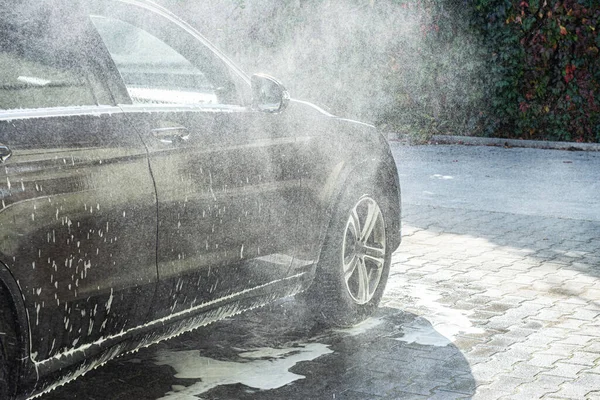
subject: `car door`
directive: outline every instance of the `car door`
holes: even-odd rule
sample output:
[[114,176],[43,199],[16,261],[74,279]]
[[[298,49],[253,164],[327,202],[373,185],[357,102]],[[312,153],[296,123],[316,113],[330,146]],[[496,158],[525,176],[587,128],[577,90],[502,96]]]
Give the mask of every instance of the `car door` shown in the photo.
[[250,87],[243,76],[235,76],[235,71],[186,26],[162,9],[119,4],[101,11],[92,19],[117,65],[133,103],[122,106],[136,130],[141,134],[149,151],[151,168],[158,194],[158,262],[159,284],[155,314],[156,319],[183,312],[226,298],[233,298],[251,289],[270,284],[285,277],[293,260],[295,245],[293,237],[299,210],[296,203],[300,182],[292,167],[291,161],[295,155],[295,138],[293,132],[282,128],[280,117],[252,111],[240,92]]
[[[100,65],[88,63],[79,49],[95,55],[104,48],[91,35],[94,29],[71,10],[39,6],[35,13],[28,14],[18,5],[8,21],[2,13],[0,20],[2,47],[0,51],[0,138],[2,157],[0,173],[0,259],[8,268],[21,288],[29,322],[31,357],[41,374],[44,365],[86,349],[92,343],[101,344],[105,338],[122,333],[146,320],[156,285],[156,200],[145,147],[140,137],[125,126],[123,112],[116,106],[107,86],[110,76],[96,74]],[[63,25],[71,26],[70,30],[61,29]]]

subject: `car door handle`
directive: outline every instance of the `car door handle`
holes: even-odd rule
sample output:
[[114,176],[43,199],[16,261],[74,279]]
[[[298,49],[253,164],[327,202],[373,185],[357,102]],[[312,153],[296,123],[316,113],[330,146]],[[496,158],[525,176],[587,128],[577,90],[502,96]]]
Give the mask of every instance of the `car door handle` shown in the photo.
[[12,151],[9,146],[5,145],[0,143],[0,162],[4,162],[7,160],[12,156]]
[[189,132],[187,128],[182,126],[176,126],[174,127],[165,127],[152,129],[151,132],[153,136],[163,143],[173,144],[174,143],[186,142],[189,138]]

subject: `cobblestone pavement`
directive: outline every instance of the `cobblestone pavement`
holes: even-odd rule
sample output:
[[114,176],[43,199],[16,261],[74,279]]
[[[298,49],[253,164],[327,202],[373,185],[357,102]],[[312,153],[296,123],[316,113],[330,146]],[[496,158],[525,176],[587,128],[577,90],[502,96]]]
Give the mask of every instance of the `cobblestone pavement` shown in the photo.
[[[376,316],[353,330],[321,330],[303,310],[301,299],[287,299],[268,307],[207,327],[114,361],[45,396],[42,400],[109,399],[354,399],[600,399],[600,218],[560,218],[533,211],[531,215],[496,211],[473,205],[456,205],[440,200],[439,205],[407,195],[403,213],[403,243],[394,256],[388,287]],[[442,163],[447,160],[441,153],[435,153]]]
[[468,362],[475,385],[474,398],[531,399],[545,398],[600,399],[600,222],[419,206],[405,209],[405,242],[394,258],[394,266],[384,305],[419,315],[431,321],[434,329],[440,324],[443,333],[449,316],[438,312],[418,291],[430,291],[436,302],[466,318],[466,323],[459,326],[453,342]]

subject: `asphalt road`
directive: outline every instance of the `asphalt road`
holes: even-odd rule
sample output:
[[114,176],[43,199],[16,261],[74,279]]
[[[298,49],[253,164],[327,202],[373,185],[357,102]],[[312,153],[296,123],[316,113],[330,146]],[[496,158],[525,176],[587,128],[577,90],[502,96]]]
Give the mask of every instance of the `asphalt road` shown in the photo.
[[403,243],[393,257],[389,281],[380,308],[374,317],[354,329],[324,330],[318,327],[304,311],[301,301],[293,298],[207,327],[118,359],[41,398],[45,400],[85,400],[310,399],[503,399],[581,399],[600,400],[600,153],[465,146],[392,146],[401,176],[403,195]]
[[599,221],[600,215],[600,152],[574,151],[451,145],[429,146],[402,146],[392,143],[393,151],[399,169],[404,203],[410,204],[544,216]]

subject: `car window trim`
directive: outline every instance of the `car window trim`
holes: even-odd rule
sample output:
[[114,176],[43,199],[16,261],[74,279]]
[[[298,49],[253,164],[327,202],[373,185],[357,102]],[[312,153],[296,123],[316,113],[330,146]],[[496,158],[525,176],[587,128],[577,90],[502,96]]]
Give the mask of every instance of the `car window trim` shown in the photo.
[[0,121],[6,121],[27,119],[53,117],[68,117],[86,115],[98,116],[107,114],[122,113],[122,109],[118,106],[100,105],[89,105],[85,106],[54,107],[40,108],[20,109],[0,110]]
[[124,113],[153,112],[212,112],[216,113],[221,112],[245,112],[249,110],[248,106],[236,105],[227,105],[217,104],[213,105],[201,104],[192,104],[179,103],[175,104],[120,104],[118,105]]

